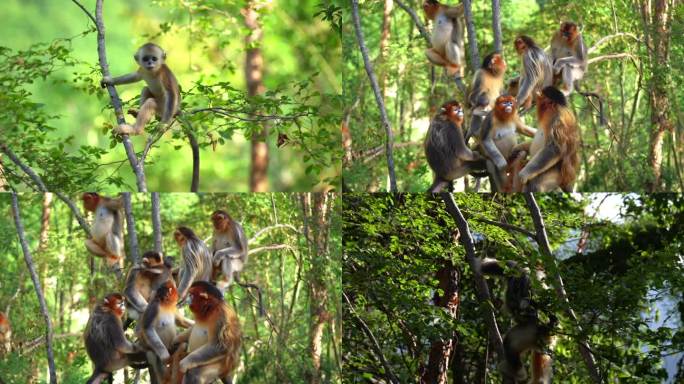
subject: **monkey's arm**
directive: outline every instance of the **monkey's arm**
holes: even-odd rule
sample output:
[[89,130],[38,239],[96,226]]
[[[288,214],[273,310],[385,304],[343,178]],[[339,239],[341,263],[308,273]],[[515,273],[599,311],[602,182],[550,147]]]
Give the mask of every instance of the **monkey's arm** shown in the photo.
[[216,343],[209,342],[191,353],[180,362],[180,368],[181,372],[185,372],[189,369],[195,368],[195,367],[212,363],[225,358],[225,349]]
[[175,322],[175,323],[183,328],[187,329],[193,326],[195,322],[185,317],[180,311],[176,311]]
[[482,91],[483,83],[482,76],[481,72],[478,72],[478,77],[477,75],[471,87],[471,92],[468,99],[469,106],[472,108],[482,107],[486,107],[489,103],[486,93]]
[[123,353],[136,353],[139,349],[135,345],[129,342],[126,338],[123,330],[121,326],[121,321],[113,319],[104,323],[105,328],[102,332],[109,335],[111,338],[112,343],[117,351]]
[[543,149],[537,153],[521,171],[518,175],[519,178],[523,184],[552,167],[560,160],[560,150],[554,143],[547,143]]
[[447,17],[452,18],[456,18],[461,16],[464,15],[464,8],[463,4],[457,4],[459,5],[451,6],[442,6],[444,11],[444,13]]
[[460,160],[469,161],[476,161],[481,159],[478,153],[474,152],[468,147],[462,134],[461,133],[460,129],[458,129],[455,134],[455,143],[457,155]]
[[174,112],[174,108],[176,104],[178,95],[172,90],[165,89],[165,104],[161,116],[161,122],[168,123],[173,118]]
[[102,205],[111,210],[116,211],[120,210],[124,208],[123,204],[123,200],[120,196],[116,198],[103,198],[101,202]]
[[183,343],[188,341],[192,331],[192,328],[190,328],[185,331],[181,333],[176,336],[173,342],[174,344],[178,344]]
[[533,141],[528,141],[517,145],[513,148],[511,152],[513,158],[519,152],[525,150],[523,151],[529,152]]
[[159,304],[158,300],[154,300],[145,311],[143,318],[143,333],[147,344],[162,361],[166,361],[170,356],[166,347],[155,330],[154,323],[159,314]]
[[516,130],[520,133],[526,136],[530,137],[534,137],[536,133],[536,129],[533,128],[525,125],[522,121],[518,118],[515,123],[516,123]]
[[482,128],[481,129],[481,144],[486,156],[494,163],[499,170],[505,169],[507,162],[503,156],[498,149],[496,145],[491,137],[491,132],[493,128],[493,119],[490,113],[485,120]]
[[105,76],[101,82],[101,86],[104,87],[107,85],[111,85],[128,84],[137,82],[142,80],[142,76],[137,71],[132,73],[113,78],[110,76]]
[[[180,281],[178,287],[178,296],[179,298],[178,303],[180,306],[185,299],[191,283],[193,282],[195,274],[197,273],[193,266],[188,265],[186,262],[183,269],[181,272]],[[188,269],[193,269],[189,272]],[[189,252],[184,250],[183,252]]]
[[127,306],[129,306],[141,313],[144,312],[148,304],[144,298],[139,292],[136,288],[134,282],[137,274],[136,270],[132,270],[129,274],[126,283],[124,293],[127,302]]

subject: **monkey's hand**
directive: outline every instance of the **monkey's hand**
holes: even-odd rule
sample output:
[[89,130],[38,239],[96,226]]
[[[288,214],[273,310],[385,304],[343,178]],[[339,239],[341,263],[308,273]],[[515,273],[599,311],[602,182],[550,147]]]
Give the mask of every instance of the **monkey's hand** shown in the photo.
[[110,76],[106,76],[101,80],[100,84],[102,88],[104,88],[109,85],[113,85],[113,78]]
[[498,159],[497,158],[495,164],[498,170],[501,171],[505,170],[507,168],[508,164],[504,158],[502,157]]

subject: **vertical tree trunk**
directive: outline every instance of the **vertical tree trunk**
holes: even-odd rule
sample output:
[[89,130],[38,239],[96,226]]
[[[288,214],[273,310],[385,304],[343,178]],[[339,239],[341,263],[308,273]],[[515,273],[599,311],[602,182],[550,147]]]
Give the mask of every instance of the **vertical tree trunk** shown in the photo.
[[25,262],[30,273],[39,302],[42,314],[46,323],[46,346],[50,380],[50,384],[57,384],[57,379],[52,342],[53,334],[53,330],[51,321],[44,295],[42,291],[40,280],[35,268],[25,235],[23,224],[21,218],[17,195],[14,191],[11,195],[12,203],[12,211],[18,236],[24,256]]
[[[41,227],[37,252],[39,254],[43,252],[47,249],[48,243],[49,227],[49,223],[51,211],[51,205],[53,197],[53,193],[44,193],[43,196],[42,212],[41,221]],[[47,269],[48,263],[42,263],[40,268],[40,275],[41,283],[44,287],[45,281],[45,277],[47,274]]]
[[642,16],[645,22],[645,34],[650,37],[645,40],[651,56],[652,77],[649,91],[650,97],[652,129],[649,148],[649,164],[653,172],[653,179],[647,182],[646,189],[650,192],[656,192],[661,190],[662,165],[663,157],[662,150],[663,142],[666,132],[672,131],[673,125],[669,118],[670,105],[668,95],[669,72],[668,68],[669,60],[669,48],[671,36],[670,25],[671,13],[670,2],[666,0],[656,0],[653,15],[650,8],[650,2],[645,1],[641,3]]
[[[250,32],[245,39],[246,48],[245,73],[245,77],[249,96],[255,96],[264,92],[263,77],[263,57],[259,45],[262,39],[263,32],[260,24],[258,18],[257,6],[254,1],[248,1],[246,7],[243,12],[245,23]],[[269,157],[268,146],[266,142],[268,134],[268,128],[265,122],[260,132],[256,132],[252,135],[251,156],[250,189],[253,192],[264,192],[268,190],[268,180],[267,176]]]
[[[384,63],[386,58],[389,41],[390,37],[391,19],[391,14],[393,6],[393,0],[384,0],[384,6],[383,19],[381,35],[380,40],[380,62]],[[386,95],[386,80],[387,76],[384,70],[381,73],[379,81],[383,97],[384,99]]]
[[139,256],[137,234],[135,227],[135,221],[134,217],[132,213],[131,194],[128,192],[123,193],[124,207],[126,219],[127,229],[127,233],[129,248],[129,252],[130,258],[132,263],[135,264],[139,262]]
[[161,220],[160,217],[160,196],[158,192],[154,192],[151,194],[152,206],[152,219],[155,251],[161,253],[163,252],[162,244]]
[[0,192],[4,191],[6,190],[6,186],[7,184],[6,179],[4,175],[4,168],[3,163],[2,156],[0,156]]
[[[450,359],[453,353],[457,341],[455,332],[451,332],[451,334],[433,342],[430,348],[427,366],[421,377],[421,383],[428,384],[448,384],[448,378],[447,374],[450,366]],[[435,305],[446,309],[447,313],[453,318],[455,318],[458,310],[459,300],[459,275],[458,271],[450,261],[443,261],[444,265],[437,271],[436,276],[438,282],[438,288],[444,292],[441,296],[436,291],[433,300]]]
[[501,7],[500,0],[492,0],[492,22],[494,37],[494,50],[496,51],[503,52],[503,42],[501,26]]
[[468,35],[469,50],[470,56],[470,64],[472,69],[474,70],[479,67],[480,60],[479,56],[479,52],[475,28],[473,20],[472,7],[472,2],[469,0],[463,0],[462,2],[464,6],[464,14],[466,22],[466,26]]

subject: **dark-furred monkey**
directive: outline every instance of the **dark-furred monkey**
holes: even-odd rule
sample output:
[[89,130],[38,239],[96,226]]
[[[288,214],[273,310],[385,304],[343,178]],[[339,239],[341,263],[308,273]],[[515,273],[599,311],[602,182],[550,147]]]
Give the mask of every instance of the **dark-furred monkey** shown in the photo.
[[139,66],[137,71],[129,74],[114,78],[107,76],[101,82],[102,87],[109,85],[127,84],[144,80],[147,86],[143,88],[140,99],[140,108],[133,126],[126,124],[119,125],[115,130],[117,134],[139,135],[144,132],[144,127],[155,113],[159,118],[161,123],[168,124],[178,111],[180,104],[180,91],[178,83],[174,75],[165,63],[166,54],[161,47],[152,43],[146,43],[138,49],[134,56],[135,61]]
[[91,238],[85,240],[85,247],[93,254],[104,258],[109,268],[113,269],[121,279],[122,275],[123,261],[125,257],[124,250],[123,227],[122,216],[123,218],[123,202],[121,198],[110,198],[91,192],[82,194],[83,205],[86,211],[93,212],[95,217],[92,224],[91,233]]
[[484,161],[477,152],[472,152],[465,142],[462,129],[464,114],[463,109],[457,101],[453,100],[443,104],[438,112],[432,120],[424,143],[427,160],[430,167],[434,173],[434,181],[428,192],[437,193],[447,185],[451,185],[454,180],[464,176],[475,170],[484,171]]
[[496,99],[501,95],[504,85],[504,76],[507,65],[502,55],[498,52],[494,52],[484,58],[481,68],[475,73],[473,82],[468,93],[467,104],[468,108],[472,111],[469,133],[465,136],[466,143],[471,136],[478,137],[480,126],[487,114],[494,106]]
[[101,303],[97,304],[91,314],[85,329],[84,338],[87,353],[94,366],[94,371],[87,383],[100,383],[103,379],[112,379],[112,373],[129,365],[140,368],[146,366],[144,354],[133,344],[126,339],[123,328],[122,319],[125,308],[124,299],[122,295],[114,293],[106,296]]
[[225,280],[221,282],[219,288],[223,291],[229,287],[235,278],[239,282],[239,275],[247,263],[248,247],[248,241],[243,228],[240,223],[236,221],[225,211],[221,210],[217,210],[212,214],[211,219],[214,229],[211,244],[213,257],[214,273],[214,278],[222,271]]
[[554,74],[559,74],[562,81],[560,89],[566,96],[569,96],[587,71],[588,61],[587,48],[576,24],[572,22],[568,21],[561,23],[560,29],[554,35],[551,41],[551,52]]
[[179,363],[177,367],[171,366],[174,372],[178,371],[183,377],[183,383],[211,383],[219,378],[223,383],[231,383],[232,373],[239,363],[239,353],[242,339],[239,321],[234,311],[225,303],[222,293],[213,285],[203,280],[193,283],[189,291],[189,304],[195,320],[193,327],[177,337],[176,342],[187,348],[187,355]]
[[525,149],[530,155],[530,160],[518,174],[518,178],[524,192],[543,192],[552,191],[559,188],[566,192],[572,191],[579,166],[579,137],[577,123],[574,115],[567,105],[567,101],[562,92],[550,86],[544,89],[537,99],[537,111],[539,128],[532,142],[522,144],[516,149]]
[[514,148],[517,144],[517,132],[532,137],[536,131],[523,124],[518,116],[516,100],[513,96],[499,96],[496,100],[494,108],[486,117],[480,131],[479,141],[482,152],[487,157],[486,166],[492,182],[492,191],[502,191],[506,176],[505,171]]
[[181,264],[178,279],[179,280],[178,287],[179,302],[181,303],[185,300],[188,290],[193,282],[201,280],[208,281],[212,278],[212,269],[213,265],[211,253],[206,245],[190,228],[181,226],[174,233],[174,238],[180,249],[181,255]]
[[517,37],[514,43],[516,51],[521,58],[521,64],[519,86],[516,98],[518,105],[525,110],[531,108],[534,96],[539,91],[545,87],[552,85],[553,79],[553,71],[551,61],[543,49],[536,44],[533,39],[527,36],[522,35]]
[[423,4],[423,9],[427,18],[433,21],[433,29],[430,41],[432,46],[424,52],[432,64],[446,68],[448,74],[455,77],[458,85],[462,87],[462,82],[464,62],[464,9],[463,4],[452,6],[441,4],[435,0],[426,0]]

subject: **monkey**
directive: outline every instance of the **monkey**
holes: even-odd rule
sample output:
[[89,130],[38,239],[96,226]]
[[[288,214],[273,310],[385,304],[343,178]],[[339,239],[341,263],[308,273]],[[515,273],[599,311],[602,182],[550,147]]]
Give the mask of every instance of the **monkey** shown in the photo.
[[122,324],[122,318],[125,309],[124,298],[120,293],[107,294],[101,303],[97,304],[91,314],[85,329],[84,340],[87,353],[94,366],[94,371],[87,383],[99,383],[105,379],[112,381],[113,372],[130,365],[136,368],[146,368],[145,357],[138,347],[126,339]]
[[102,79],[101,84],[103,88],[109,85],[127,84],[144,80],[147,86],[143,88],[140,98],[140,109],[137,114],[135,125],[122,124],[115,128],[115,132],[122,135],[139,135],[144,133],[144,128],[154,113],[158,116],[161,123],[167,124],[178,112],[180,104],[180,91],[177,79],[165,63],[167,53],[159,46],[152,43],[146,43],[139,48],[134,55],[134,59],[139,66],[137,71],[129,74],[114,78],[107,76]]
[[11,331],[11,327],[10,323],[9,318],[4,312],[0,312],[0,357],[10,352],[11,350],[11,338],[12,336]]
[[520,72],[519,89],[516,98],[518,105],[526,111],[531,108],[533,100],[533,96],[544,87],[552,85],[553,79],[553,73],[551,61],[543,49],[538,46],[529,36],[522,35],[517,37],[514,43],[516,51],[521,58],[522,67]]
[[239,321],[235,313],[225,302],[221,291],[209,282],[203,281],[197,281],[189,288],[189,305],[195,320],[195,325],[176,338],[176,343],[187,343],[187,355],[172,369],[178,370],[183,377],[183,384],[198,383],[210,383],[219,378],[224,383],[231,383],[232,373],[238,364],[242,336]]
[[173,266],[169,258],[164,258],[161,253],[153,251],[148,251],[143,254],[141,264],[131,268],[128,274],[123,294],[126,299],[128,320],[125,329],[129,325],[131,320],[138,320],[143,313],[157,288],[173,277],[171,276]]
[[467,104],[468,108],[472,110],[470,128],[465,138],[466,144],[470,137],[479,135],[480,126],[487,114],[494,106],[496,100],[503,90],[503,84],[504,74],[507,67],[506,63],[501,53],[497,52],[493,52],[485,57],[479,70],[475,73],[473,82],[468,95]]
[[234,278],[239,282],[239,274],[243,269],[247,262],[248,248],[248,241],[243,228],[240,223],[236,221],[225,211],[221,210],[217,210],[212,214],[211,219],[214,229],[213,233],[211,250],[213,255],[213,279],[222,271],[224,275],[224,281],[221,284],[220,290],[225,291],[232,283]]
[[492,182],[491,185],[493,191],[501,191],[505,180],[505,171],[508,164],[508,160],[517,144],[517,139],[516,132],[532,137],[536,131],[522,123],[517,113],[517,105],[514,96],[500,96],[496,99],[494,108],[487,116],[484,121],[481,129],[479,138],[480,148],[483,154],[487,157],[486,166]]
[[518,180],[524,192],[541,192],[552,191],[558,188],[566,192],[572,191],[579,166],[579,158],[578,154],[579,142],[578,128],[575,117],[567,105],[567,101],[562,92],[550,86],[543,89],[542,93],[537,98],[537,119],[540,127],[531,142],[521,144],[516,150],[526,150],[530,155],[530,160],[518,174]]
[[452,100],[443,104],[437,114],[433,117],[425,139],[424,147],[428,163],[434,174],[434,181],[427,192],[437,193],[447,185],[451,188],[453,181],[474,171],[484,171],[484,161],[479,154],[470,150],[465,141],[462,130],[464,112],[459,102]]
[[434,22],[434,25],[431,38],[431,48],[427,49],[425,53],[428,59],[433,65],[445,67],[448,75],[454,76],[457,84],[462,91],[465,91],[465,86],[462,81],[464,71],[463,67],[464,59],[464,9],[463,4],[452,6],[441,4],[435,0],[426,0],[423,4],[423,9],[426,17]]
[[180,249],[182,259],[178,277],[179,281],[178,288],[179,304],[182,304],[192,283],[199,280],[207,281],[211,278],[213,265],[211,253],[204,242],[188,227],[181,226],[177,228],[174,234],[174,238]]
[[83,204],[86,211],[94,212],[95,216],[91,230],[91,238],[85,240],[85,247],[93,254],[104,258],[109,268],[114,270],[118,277],[122,278],[123,261],[125,257],[124,246],[122,216],[123,202],[121,198],[111,198],[100,195],[94,192],[89,192],[82,195]]
[[588,60],[587,48],[576,24],[569,21],[561,23],[559,30],[553,36],[550,44],[554,75],[559,75],[562,82],[560,89],[567,98],[570,95],[575,87],[578,87],[578,82],[583,78],[588,66]]
[[[551,379],[551,357],[548,353],[549,346],[554,342],[552,335],[558,321],[555,315],[548,314],[549,321],[545,323],[540,320],[538,312],[540,305],[532,299],[530,273],[529,268],[522,268],[514,261],[507,261],[504,268],[498,260],[490,258],[481,259],[478,267],[482,274],[506,278],[505,306],[516,324],[504,335],[504,361],[499,368],[506,377],[513,378],[517,384],[526,382],[528,375],[521,356],[528,351],[532,351],[532,383],[549,384]],[[537,268],[535,272],[544,289],[548,288],[544,282],[545,276],[541,268]]]
[[176,323],[188,329],[192,324],[188,322],[177,310],[178,294],[175,284],[173,280],[167,280],[157,289],[154,297],[142,315],[142,326],[138,328],[137,333],[140,340],[140,346],[147,350],[147,356],[148,362],[153,371],[149,372],[157,378],[157,382],[161,382],[164,375],[164,365],[170,358],[169,348],[171,347],[176,336]]

